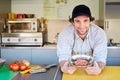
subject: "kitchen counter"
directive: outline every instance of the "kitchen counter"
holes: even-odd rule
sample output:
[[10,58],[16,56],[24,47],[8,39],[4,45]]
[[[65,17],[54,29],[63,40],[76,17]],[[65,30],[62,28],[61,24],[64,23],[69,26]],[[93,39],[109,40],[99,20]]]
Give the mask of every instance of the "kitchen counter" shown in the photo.
[[19,71],[13,71],[9,69],[7,65],[5,65],[0,71],[0,80],[62,80],[62,74],[59,68],[59,66],[53,67],[49,69],[45,72],[39,73],[29,74],[31,73],[24,74],[20,74]]
[[96,76],[94,75],[89,75],[85,72],[83,68],[78,68],[76,72],[73,74],[72,75],[63,73],[63,77],[62,80],[120,80],[120,74],[119,76],[120,71],[119,73],[120,69],[120,66],[106,66],[104,71],[100,74]]
[[[52,49],[56,49],[57,47],[57,45],[55,44],[45,44],[44,46],[40,46],[36,45],[38,46],[33,45],[32,47],[32,45],[28,46],[30,45],[24,46],[19,45],[17,46],[9,46],[5,47],[7,46],[1,46],[0,44],[0,48],[34,48],[32,49],[36,48],[41,49],[47,48]],[[111,49],[120,49],[120,46],[109,46],[106,48]]]
[[62,80],[62,74],[59,68],[59,66],[55,67],[53,67],[47,70],[47,72],[39,73],[29,74],[31,73],[21,75],[20,73],[15,76],[12,80]]
[[118,46],[111,46],[106,48],[110,49],[120,49],[120,47]]
[[[54,64],[52,63],[58,64],[57,48],[56,45],[52,44],[47,44],[42,47],[1,47],[1,54],[0,56],[7,59],[6,63],[10,63],[12,61],[17,60],[15,59],[20,60],[27,59],[29,61],[33,64],[44,64],[42,63],[47,64]],[[120,66],[120,47],[111,46],[113,47],[108,47],[108,52],[107,61],[107,65],[112,66],[110,65],[115,66]]]
[[74,72],[76,73],[70,74],[63,73],[60,71],[60,67],[59,66],[55,67],[53,67],[47,70],[47,72],[41,73],[30,74],[30,73],[25,74],[21,75],[20,73],[15,71],[10,71],[5,65],[4,68],[3,67],[1,71],[0,69],[0,80],[116,80],[114,79],[120,80],[119,72],[120,70],[120,66],[106,66],[105,69],[101,74],[97,75],[89,75],[85,72],[83,68],[79,68]]
[[24,49],[22,48],[31,49],[56,49],[56,45],[52,44],[48,45],[45,45],[41,47],[42,46],[18,46],[20,45],[16,46],[9,46],[5,47],[1,46],[1,48],[2,48],[5,49],[3,48],[8,49],[13,49],[11,48],[16,49],[21,49],[19,48]]
[[[6,46],[8,47],[4,46],[6,47],[0,45],[0,48],[25,48],[34,49],[35,48],[42,49],[46,48],[51,49],[57,49],[57,45],[55,44],[47,44],[46,46],[46,44],[43,46],[30,46],[32,45],[28,46],[30,45],[26,46],[20,46],[22,45],[18,46],[20,45],[16,46]],[[106,48],[111,49],[120,49],[120,46],[109,46]]]
[[8,65],[4,65],[0,70],[0,80],[13,80],[11,79],[19,73],[19,71],[13,71],[8,68]]
[[30,63],[35,64],[58,64],[58,60],[57,53],[56,55],[57,50],[55,45],[46,45],[43,47],[2,47],[1,50],[1,57],[6,59],[6,62],[7,64],[15,60],[18,60],[22,61],[24,59],[28,60]]
[[1,46],[1,48],[7,48],[5,49],[14,48],[23,48],[34,49],[32,48],[41,49],[56,49],[56,45],[54,44],[49,44],[51,45],[38,46],[31,45],[23,46],[19,45],[21,46],[17,45],[19,46],[15,45],[17,46],[9,46],[5,47],[7,46],[3,47],[5,46]]

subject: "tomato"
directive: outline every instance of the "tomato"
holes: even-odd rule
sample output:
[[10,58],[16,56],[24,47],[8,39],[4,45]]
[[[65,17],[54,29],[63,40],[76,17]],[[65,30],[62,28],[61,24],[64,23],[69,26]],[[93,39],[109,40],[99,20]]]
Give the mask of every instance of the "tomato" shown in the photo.
[[18,64],[14,64],[13,62],[12,67],[11,69],[16,71],[19,70],[19,65]]
[[24,63],[19,61],[17,64],[20,66]]
[[27,65],[20,61],[17,60],[9,64],[9,68],[12,70],[16,70],[14,71],[21,70],[26,70],[27,69]]
[[19,70],[26,70],[27,68],[28,67],[24,64],[21,64],[19,68],[21,69]]
[[9,67],[11,70],[13,66],[12,62],[10,65],[9,63]]

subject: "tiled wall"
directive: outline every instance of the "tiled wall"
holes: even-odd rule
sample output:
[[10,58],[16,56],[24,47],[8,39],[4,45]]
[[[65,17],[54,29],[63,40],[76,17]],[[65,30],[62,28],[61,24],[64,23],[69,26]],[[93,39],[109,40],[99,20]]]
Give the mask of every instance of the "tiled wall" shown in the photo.
[[71,23],[67,20],[48,20],[47,22],[48,26],[47,24],[48,32],[48,41],[50,42],[54,42],[54,39],[58,32],[59,34],[66,26],[70,24]]

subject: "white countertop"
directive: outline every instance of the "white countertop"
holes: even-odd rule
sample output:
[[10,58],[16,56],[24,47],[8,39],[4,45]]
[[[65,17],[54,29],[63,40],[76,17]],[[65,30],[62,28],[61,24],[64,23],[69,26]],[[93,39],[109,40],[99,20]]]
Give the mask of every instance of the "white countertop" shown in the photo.
[[1,48],[5,49],[3,48],[8,48],[9,49],[10,48],[18,48],[16,49],[21,48],[25,48],[34,49],[32,48],[37,49],[56,49],[56,45],[54,44],[48,44],[50,45],[45,45],[41,47],[37,46],[38,47],[34,46],[36,47],[21,47],[17,46],[17,47],[16,46],[12,47],[14,46],[5,47],[1,47]]

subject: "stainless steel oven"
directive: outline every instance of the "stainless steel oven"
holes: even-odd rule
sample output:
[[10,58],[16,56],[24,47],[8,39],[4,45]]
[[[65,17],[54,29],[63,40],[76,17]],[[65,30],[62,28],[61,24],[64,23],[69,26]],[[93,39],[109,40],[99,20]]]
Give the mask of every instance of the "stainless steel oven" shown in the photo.
[[35,18],[28,18],[30,19],[24,18],[25,19],[22,18],[20,19],[8,19],[7,22],[7,32],[10,33],[17,33],[21,32],[19,33],[23,32],[21,33],[26,32],[37,32],[38,31],[39,23],[37,19]]
[[38,32],[36,33],[2,33],[2,46],[18,46],[16,45],[21,46],[26,46],[24,45],[30,46],[34,46],[32,45],[37,46],[43,46],[43,36],[42,32]]

